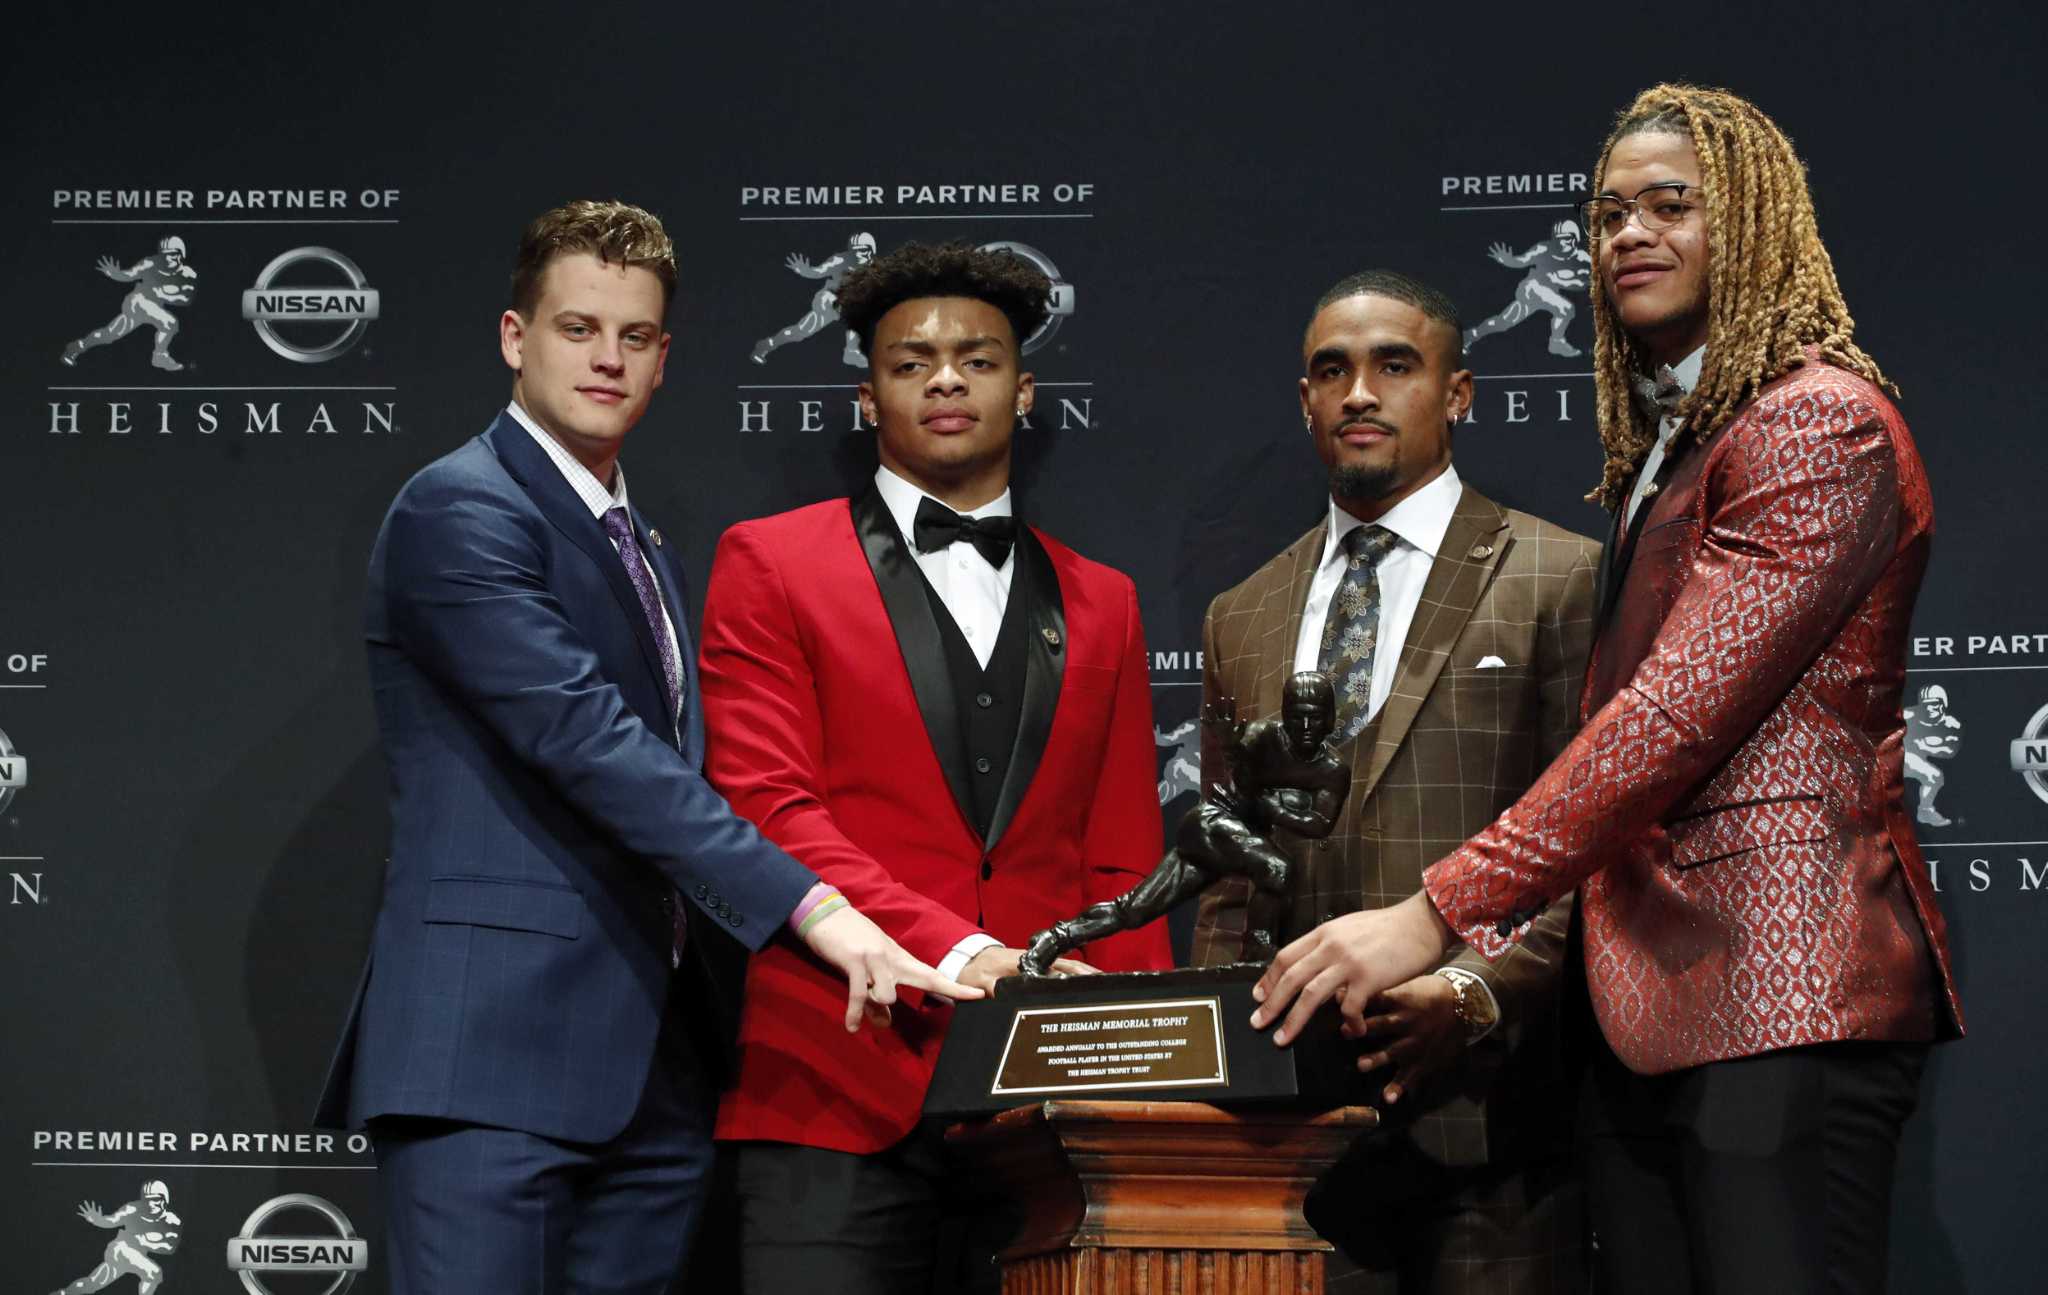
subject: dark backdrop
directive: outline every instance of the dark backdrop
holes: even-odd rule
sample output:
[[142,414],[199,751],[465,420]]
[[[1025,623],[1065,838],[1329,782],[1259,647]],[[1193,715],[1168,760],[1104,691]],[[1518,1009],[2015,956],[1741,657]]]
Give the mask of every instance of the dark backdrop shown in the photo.
[[[19,18],[3,55],[10,96],[3,282],[21,290],[0,328],[0,773],[19,785],[0,813],[1,1141],[0,1256],[17,1280],[43,1290],[89,1271],[108,1237],[73,1216],[82,1198],[112,1208],[161,1177],[187,1230],[168,1290],[224,1289],[223,1243],[271,1198],[304,1191],[334,1203],[377,1250],[381,1235],[366,1153],[299,1140],[366,942],[387,827],[357,627],[365,554],[386,502],[409,473],[481,429],[509,391],[493,332],[520,223],[568,196],[622,196],[660,212],[679,241],[683,278],[667,385],[626,453],[637,504],[678,537],[700,582],[718,533],[732,521],[843,492],[868,470],[836,327],[751,364],[753,342],[803,314],[814,289],[783,258],[824,259],[857,233],[1026,243],[1072,287],[1072,310],[1030,358],[1042,385],[1020,495],[1030,517],[1139,582],[1164,733],[1195,716],[1203,607],[1314,520],[1322,498],[1292,393],[1308,306],[1334,278],[1376,264],[1440,282],[1474,321],[1508,304],[1522,276],[1488,258],[1550,237],[1614,110],[1651,80],[1691,77],[1752,95],[1783,123],[1809,159],[1823,226],[1866,344],[1896,379],[1935,483],[1941,530],[1916,624],[1913,690],[1939,683],[1963,729],[1925,839],[1948,908],[1973,1037],[1938,1053],[1901,1169],[1895,1266],[1902,1291],[2007,1290],[2039,1263],[2019,1205],[2048,1189],[2029,943],[2048,889],[2048,780],[2022,777],[2048,715],[2048,633],[2032,527],[2040,461],[2014,389],[2034,372],[2041,271],[2027,176],[2041,114],[2028,67],[2044,36],[2038,14],[1734,4],[1711,7],[1205,6],[539,6],[505,3],[471,14],[342,6]],[[1580,499],[1598,473],[1587,359],[1550,354],[1542,315],[1473,348],[1479,402],[1455,441],[1460,473],[1501,500],[1595,532],[1603,517]],[[243,316],[243,297],[274,257],[307,246],[340,251],[381,299],[353,348],[323,363],[286,359]],[[199,277],[171,351],[182,371],[153,369],[147,330],[62,365],[63,345],[116,315],[126,290],[94,271],[101,255],[129,266],[177,235]],[[278,286],[344,287],[341,272],[313,262],[280,271]],[[285,348],[311,349],[342,333],[335,323],[279,325]],[[339,206],[293,206],[268,191],[340,191]],[[258,1230],[334,1233],[307,1213]],[[1583,294],[1564,338],[1591,347]],[[166,189],[186,207],[121,205]],[[795,186],[794,206],[748,192]]]

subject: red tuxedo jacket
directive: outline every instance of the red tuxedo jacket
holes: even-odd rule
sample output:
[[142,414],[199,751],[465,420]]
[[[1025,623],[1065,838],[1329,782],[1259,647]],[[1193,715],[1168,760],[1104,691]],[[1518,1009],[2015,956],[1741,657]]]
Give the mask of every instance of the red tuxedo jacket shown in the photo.
[[[830,882],[913,955],[935,965],[965,937],[981,929],[1008,945],[1134,885],[1156,862],[1163,846],[1147,668],[1135,589],[1129,578],[1022,527],[1015,555],[1043,594],[1034,613],[1018,737],[987,841],[971,825],[968,780],[944,652],[924,580],[878,493],[735,525],[720,541],[707,592],[700,677],[707,723],[707,777],[762,833]],[[752,958],[741,1021],[737,1075],[718,1116],[719,1138],[775,1140],[866,1154],[892,1145],[914,1127],[952,1008],[923,998],[897,1005],[891,1027],[846,1034],[844,980],[785,939]],[[1171,964],[1166,928],[1161,924],[1094,944],[1080,955],[1104,970],[1161,969]]]
[[1449,924],[1489,957],[1506,948],[1540,904],[1582,883],[1586,968],[1594,1010],[1615,1053],[1636,1072],[1655,1073],[1797,1045],[1848,1039],[1914,1040],[1961,1033],[1944,924],[1902,797],[1904,663],[1911,610],[1928,558],[1933,512],[1925,472],[1904,422],[1879,389],[1850,373],[1815,361],[1769,384],[1718,431],[1674,456],[1659,492],[1642,506],[1613,604],[1596,640],[1581,701],[1587,725],[1523,798],[1489,828],[1426,872],[1425,888]]

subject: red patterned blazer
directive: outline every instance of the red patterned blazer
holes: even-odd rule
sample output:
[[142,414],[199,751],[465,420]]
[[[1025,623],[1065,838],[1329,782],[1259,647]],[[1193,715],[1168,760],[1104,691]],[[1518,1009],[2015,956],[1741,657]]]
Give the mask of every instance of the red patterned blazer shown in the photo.
[[1847,1039],[1916,1040],[1961,1034],[1943,917],[1902,799],[1904,663],[1910,615],[1928,558],[1933,516],[1925,472],[1904,421],[1877,387],[1841,369],[1812,361],[1769,384],[1725,425],[1675,455],[1614,561],[1615,577],[1581,697],[1585,727],[1527,793],[1491,826],[1424,874],[1436,908],[1475,950],[1498,957],[1548,901],[1580,885],[1589,994],[1607,1040],[1631,1069],[1650,1074],[1792,1046]]

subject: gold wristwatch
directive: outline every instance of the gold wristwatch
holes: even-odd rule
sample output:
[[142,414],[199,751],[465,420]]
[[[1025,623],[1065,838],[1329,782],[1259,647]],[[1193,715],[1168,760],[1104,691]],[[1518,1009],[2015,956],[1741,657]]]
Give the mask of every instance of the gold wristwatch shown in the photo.
[[1479,976],[1461,968],[1444,966],[1434,973],[1449,982],[1453,990],[1453,1009],[1455,1017],[1464,1028],[1467,1044],[1475,1042],[1491,1031],[1498,1023],[1499,1016],[1497,1003]]

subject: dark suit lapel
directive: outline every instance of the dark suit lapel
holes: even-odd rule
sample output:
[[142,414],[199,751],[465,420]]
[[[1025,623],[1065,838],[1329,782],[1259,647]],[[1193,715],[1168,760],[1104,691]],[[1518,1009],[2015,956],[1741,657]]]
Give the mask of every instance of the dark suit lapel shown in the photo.
[[926,592],[927,584],[879,492],[872,488],[849,503],[853,524],[884,603],[930,742],[964,820],[971,825],[976,821],[962,732],[942,639]]
[[603,574],[630,625],[658,694],[665,697],[665,680],[659,652],[650,626],[618,552],[597,520],[546,453],[509,413],[502,413],[484,436],[509,473],[518,480],[550,523],[587,554]]
[[1463,491],[1427,577],[1414,618],[1403,643],[1393,689],[1375,724],[1365,731],[1378,733],[1363,782],[1354,784],[1353,798],[1368,797],[1406,736],[1492,576],[1505,557],[1507,516],[1496,506],[1466,486]]
[[1622,528],[1623,509],[1617,509],[1611,518],[1608,537],[1602,551],[1597,586],[1599,592],[1595,618],[1595,628],[1603,625],[1612,606],[1620,572],[1623,568],[1620,551],[1626,538]]
[[1631,561],[1640,534],[1658,496],[1669,481],[1678,465],[1692,453],[1698,444],[1697,438],[1685,438],[1660,464],[1656,478],[1638,506],[1633,521],[1624,528],[1621,520],[1626,511],[1626,500],[1616,512],[1607,547],[1603,552],[1599,604],[1595,621],[1596,628],[1604,626],[1607,614],[1614,604]]
[[1004,781],[991,821],[985,848],[993,849],[1011,822],[1037,770],[1048,741],[1061,690],[1068,634],[1057,572],[1030,526],[1018,527],[1010,604],[1029,618],[1024,626],[1025,676],[1018,727]]

